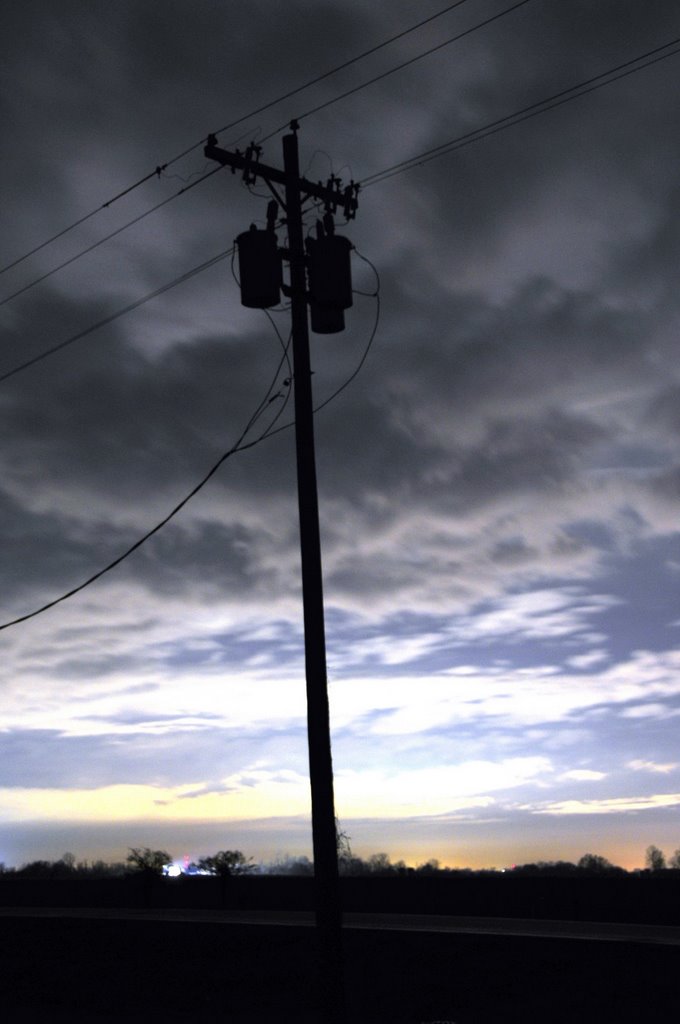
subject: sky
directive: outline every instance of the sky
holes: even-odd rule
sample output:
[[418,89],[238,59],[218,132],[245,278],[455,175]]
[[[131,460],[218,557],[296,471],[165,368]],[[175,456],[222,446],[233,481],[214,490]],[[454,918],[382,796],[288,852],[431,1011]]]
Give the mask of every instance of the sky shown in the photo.
[[[337,814],[358,855],[477,867],[602,855],[628,868],[643,865],[645,847],[680,848],[680,534],[680,373],[678,361],[680,218],[679,57],[671,57],[580,98],[381,181],[373,176],[678,38],[680,15],[666,0],[533,0],[316,113],[307,112],[510,8],[510,0],[469,0],[377,52],[254,116],[256,110],[444,9],[443,0],[189,2],[26,0],[7,11],[2,33],[0,263],[11,263],[84,216],[99,212],[0,276],[1,376],[230,249],[238,233],[265,222],[268,191],[224,170],[209,177],[201,145],[211,131],[228,150],[262,139],[262,161],[281,167],[284,126],[299,117],[300,164],[308,178],[363,182],[356,219],[336,228],[353,242],[354,301],[343,334],[311,336],[314,396],[319,405],[361,370],[315,417]],[[160,846],[179,859],[236,847],[257,861],[312,854],[294,435],[290,427],[233,456],[164,528],[108,574],[60,605],[0,632],[0,860],[10,865],[64,854],[121,861],[130,846]],[[292,421],[280,340],[265,313],[243,307],[228,257],[0,383],[1,624],[27,614],[74,588],[126,551],[195,487],[265,403],[246,441]],[[53,274],[53,269],[167,198],[164,206]],[[283,308],[270,315],[285,343],[290,318]],[[307,205],[304,230],[312,232],[319,212]],[[149,179],[110,205],[103,204],[149,174]]]

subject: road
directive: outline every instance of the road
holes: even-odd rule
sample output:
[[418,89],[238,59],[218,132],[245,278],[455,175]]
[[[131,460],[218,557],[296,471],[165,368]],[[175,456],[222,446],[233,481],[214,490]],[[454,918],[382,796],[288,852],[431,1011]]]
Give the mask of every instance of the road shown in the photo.
[[[537,938],[653,944],[669,946],[680,946],[680,927],[649,924],[598,922],[583,922],[502,918],[490,918],[384,913],[346,913],[344,917],[344,928],[349,929],[511,936]],[[80,908],[1,907],[0,917],[72,917],[105,920],[138,920],[278,926],[314,926],[314,914],[306,911],[213,911],[189,909]]]

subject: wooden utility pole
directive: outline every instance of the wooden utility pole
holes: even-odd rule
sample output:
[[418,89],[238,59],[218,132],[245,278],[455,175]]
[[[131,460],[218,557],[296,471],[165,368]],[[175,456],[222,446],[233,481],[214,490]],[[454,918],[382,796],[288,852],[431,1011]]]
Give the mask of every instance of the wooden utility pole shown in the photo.
[[332,178],[326,186],[300,178],[296,121],[291,123],[291,133],[283,137],[284,171],[260,164],[258,147],[251,146],[245,154],[227,152],[218,148],[213,137],[208,140],[204,155],[236,170],[242,169],[247,180],[264,179],[280,203],[281,199],[273,184],[284,185],[288,248],[283,252],[290,265],[290,285],[286,290],[291,302],[296,446],[305,648],[308,737],[312,811],[313,852],[316,893],[316,924],[322,964],[321,990],[324,1001],[324,1019],[331,1024],[345,1024],[342,948],[342,920],[338,865],[327,678],[323,590],[313,420],[313,410],[308,322],[308,293],[302,211],[303,199],[314,197],[323,201],[327,211],[334,212],[341,205],[348,219],[354,216],[356,208],[356,189],[351,185],[343,191],[338,180]]

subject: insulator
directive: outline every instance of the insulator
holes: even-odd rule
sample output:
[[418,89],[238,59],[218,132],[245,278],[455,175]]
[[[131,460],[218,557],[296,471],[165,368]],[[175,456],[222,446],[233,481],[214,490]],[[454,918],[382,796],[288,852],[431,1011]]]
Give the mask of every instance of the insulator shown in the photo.
[[250,230],[239,235],[236,240],[238,249],[241,297],[242,305],[251,308],[270,308],[280,303],[280,292],[282,277],[281,259],[276,236],[273,231],[259,230],[252,224]]
[[311,329],[314,333],[321,334],[332,334],[342,332],[345,328],[345,322],[343,310],[320,305],[311,300],[310,304],[311,320]]
[[310,295],[313,302],[319,306],[337,310],[347,309],[353,305],[350,252],[353,247],[348,238],[334,234],[329,234],[315,239],[310,237],[307,241],[309,282]]

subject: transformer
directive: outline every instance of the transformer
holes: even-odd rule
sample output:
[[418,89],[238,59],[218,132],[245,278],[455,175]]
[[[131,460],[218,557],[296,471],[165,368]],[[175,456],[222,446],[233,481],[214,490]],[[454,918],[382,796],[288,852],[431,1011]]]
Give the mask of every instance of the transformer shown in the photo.
[[241,302],[246,307],[264,309],[279,305],[282,279],[281,259],[276,234],[271,230],[259,230],[251,223],[250,230],[239,235],[236,240],[238,249],[241,296]]
[[321,334],[328,334],[339,333],[345,329],[344,313],[342,309],[336,309],[326,306],[322,306],[312,300],[310,303],[311,321],[311,329],[314,333]]
[[[307,238],[307,260],[311,305],[324,310],[338,312],[351,307],[353,303],[350,254],[353,247],[348,238],[331,233],[323,234],[319,233],[318,238]],[[342,326],[333,330],[342,330],[344,326],[344,318]],[[322,331],[318,333],[333,333],[333,331]]]

